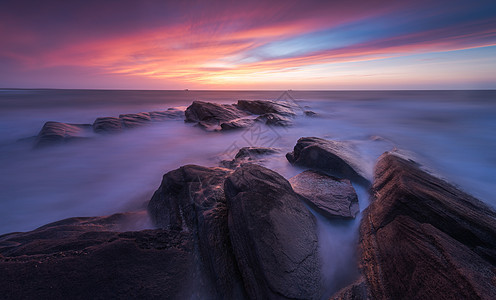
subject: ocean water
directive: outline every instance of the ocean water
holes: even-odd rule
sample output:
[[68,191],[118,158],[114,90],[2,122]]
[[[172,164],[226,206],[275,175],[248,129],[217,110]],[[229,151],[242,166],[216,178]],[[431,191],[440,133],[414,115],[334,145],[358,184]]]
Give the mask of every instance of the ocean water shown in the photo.
[[[185,164],[217,166],[220,160],[232,158],[241,146],[268,146],[280,148],[282,153],[267,160],[266,165],[289,179],[303,170],[291,166],[283,155],[292,149],[299,137],[313,136],[352,142],[363,156],[363,163],[371,179],[375,161],[384,151],[399,149],[407,151],[425,166],[462,189],[496,208],[496,91],[291,91],[279,100],[291,102],[303,110],[312,110],[319,115],[313,119],[300,112],[292,128],[260,127],[228,133],[206,132],[182,121],[168,121],[114,135],[98,136],[88,141],[37,150],[33,150],[30,143],[18,140],[36,135],[47,120],[74,123],[91,123],[98,117],[187,106],[195,99],[222,103],[233,103],[239,99],[277,99],[283,95],[283,91],[116,91],[94,90],[0,90],[0,234],[15,231],[28,231],[50,222],[69,217],[106,215],[117,212],[143,210],[151,196],[160,183],[163,174]],[[359,216],[355,221],[330,222],[317,215],[322,258],[326,266],[324,275],[329,295],[354,279],[356,275],[355,249]],[[366,189],[355,184],[359,197],[361,211],[368,206],[369,201]],[[150,227],[149,223],[145,220],[134,227],[139,229]]]

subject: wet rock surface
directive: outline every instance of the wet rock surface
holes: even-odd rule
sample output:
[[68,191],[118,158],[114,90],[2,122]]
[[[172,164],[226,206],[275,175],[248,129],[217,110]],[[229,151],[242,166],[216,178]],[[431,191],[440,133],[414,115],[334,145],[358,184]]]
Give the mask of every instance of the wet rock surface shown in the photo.
[[292,122],[291,118],[275,113],[266,113],[256,118],[256,121],[262,122],[266,124],[266,125],[279,126],[290,126],[294,123]]
[[70,124],[50,121],[45,123],[35,140],[34,148],[39,148],[52,145],[61,144],[73,141],[85,139],[89,137],[92,131],[92,125],[88,124]]
[[221,128],[222,131],[247,128],[251,127],[254,123],[256,121],[252,118],[239,118],[241,119],[237,119],[226,122],[224,122],[220,124]]
[[289,105],[287,103],[268,100],[238,100],[237,107],[241,109],[249,112],[253,114],[260,115],[268,113],[272,113],[284,116],[294,116],[295,114],[294,109]]
[[368,186],[371,182],[367,179],[368,175],[362,166],[363,165],[361,156],[351,143],[345,142],[328,140],[315,137],[303,137],[298,140],[292,152],[286,154],[286,157],[291,164],[310,168],[323,171],[339,177],[356,181],[361,184]]
[[237,119],[248,116],[249,114],[243,111],[232,105],[226,104],[220,104],[208,102],[200,101],[195,101],[185,110],[185,122],[202,122],[205,127],[212,127],[217,128],[222,123],[228,122],[232,120]]
[[319,213],[328,218],[340,217],[345,218],[354,218],[359,211],[358,198],[354,189],[349,180],[345,179],[338,179],[316,171],[307,170],[293,177],[289,180],[295,192],[301,196],[305,201],[309,205]]
[[115,133],[120,132],[123,130],[123,126],[122,122],[120,118],[112,117],[100,117],[102,118],[97,118],[94,122],[92,126],[94,131],[97,133]]
[[149,112],[141,112],[141,113],[125,114],[123,114],[119,115],[124,127],[129,128],[133,128],[142,126],[146,125],[152,120]]
[[259,165],[249,164],[238,169],[226,179],[225,186],[229,217],[229,233],[238,266],[242,274],[245,289],[249,297],[254,299],[271,298],[296,299],[319,299],[321,291],[320,258],[318,252],[318,242],[315,217],[309,212],[292,189],[288,181],[278,174]]
[[221,166],[232,169],[235,169],[246,163],[255,163],[263,165],[266,157],[279,153],[279,150],[275,148],[265,147],[243,147],[238,151],[233,160],[225,160],[221,161]]
[[496,299],[496,213],[485,204],[444,181],[421,170],[417,164],[386,152],[380,158],[376,167],[372,204],[365,210],[360,229],[360,262],[370,297],[377,299]]
[[25,233],[14,233],[0,236],[0,289],[1,297],[7,299],[67,299],[142,298],[160,298],[164,295],[174,298],[198,298],[199,294],[206,295],[202,289],[202,280],[196,266],[191,236],[187,233],[171,230],[146,230],[130,232],[113,231],[124,221],[133,216],[118,214],[107,217],[87,218],[72,218],[46,225],[36,230]]

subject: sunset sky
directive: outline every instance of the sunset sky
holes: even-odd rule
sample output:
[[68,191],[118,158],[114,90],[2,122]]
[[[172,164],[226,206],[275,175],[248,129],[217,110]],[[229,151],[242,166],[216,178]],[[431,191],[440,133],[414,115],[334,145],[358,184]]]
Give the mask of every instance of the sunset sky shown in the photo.
[[496,1],[475,0],[357,1],[154,1],[103,0],[68,1],[3,1],[0,5],[0,88],[95,88],[128,89],[350,89],[496,89]]

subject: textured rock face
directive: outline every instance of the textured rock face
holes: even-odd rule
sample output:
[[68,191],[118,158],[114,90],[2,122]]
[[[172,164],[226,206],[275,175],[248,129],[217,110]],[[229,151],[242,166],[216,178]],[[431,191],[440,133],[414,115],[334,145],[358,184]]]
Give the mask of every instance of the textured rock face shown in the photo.
[[195,101],[185,110],[185,122],[202,122],[204,125],[204,127],[209,126],[218,126],[222,123],[248,116],[246,112],[240,110],[236,107],[232,105],[220,104],[213,103],[200,101]]
[[65,143],[71,141],[87,138],[92,128],[90,124],[70,124],[50,121],[45,123],[43,127],[36,138],[34,146],[37,148],[56,144],[60,144]]
[[295,192],[299,194],[311,207],[324,216],[330,218],[337,217],[350,218],[354,218],[359,211],[358,198],[354,189],[349,180],[345,179],[339,179],[314,171],[308,170],[293,177],[289,180]]
[[360,229],[361,240],[360,245],[362,271],[365,276],[370,295],[374,299],[496,299],[496,213],[485,204],[445,182],[420,170],[414,162],[387,153],[382,155],[376,167],[373,189],[374,202],[365,210]]
[[194,237],[200,251],[201,260],[205,269],[217,290],[217,297],[228,299],[242,298],[244,293],[239,272],[237,268],[232,250],[228,232],[226,199],[224,193],[224,179],[231,171],[220,168],[209,168],[191,165],[187,165],[164,175],[162,183],[149,202],[148,209],[153,221],[157,226],[180,230],[188,230]]
[[193,243],[188,233],[165,230],[146,230],[134,232],[112,232],[127,215],[119,214],[108,217],[96,218],[73,218],[46,225],[36,230],[25,233],[16,233],[0,236],[0,293],[4,299],[76,299],[139,298],[143,299],[164,297],[190,299],[198,296],[198,292],[205,295],[202,289],[202,280],[197,270],[193,250]]
[[279,153],[279,150],[275,148],[263,147],[242,147],[238,152],[233,160],[225,160],[221,161],[221,165],[227,168],[235,169],[246,163],[252,163],[263,164],[265,161],[265,157],[278,153]]
[[251,118],[240,118],[242,119],[237,119],[226,122],[220,124],[221,128],[222,131],[237,129],[247,128],[252,126],[254,124],[255,120]]
[[265,124],[275,126],[291,126],[293,122],[292,121],[291,119],[285,116],[279,114],[273,113],[266,113],[256,118],[256,121],[264,122]]
[[123,130],[123,126],[122,122],[120,118],[112,117],[102,117],[96,119],[93,124],[93,130],[97,133],[115,133],[120,132]]
[[295,114],[292,108],[288,105],[286,103],[267,100],[238,100],[237,105],[240,109],[247,111],[253,114],[260,115],[268,113],[273,113],[285,116],[294,116]]
[[299,139],[294,148],[294,152],[287,153],[286,157],[290,163],[297,165],[324,171],[340,177],[356,181],[361,184],[366,185],[370,184],[365,171],[361,165],[362,158],[360,154],[354,149],[352,144],[343,142],[327,140],[315,137],[305,137]]
[[241,167],[227,178],[225,184],[225,190],[229,211],[229,233],[238,265],[242,274],[244,285],[249,298],[256,299],[278,298],[287,299],[319,299],[321,291],[320,260],[318,253],[318,244],[315,218],[305,207],[287,181],[277,173],[257,165],[249,164]]
[[124,126],[125,127],[129,128],[133,128],[143,126],[148,124],[151,120],[151,118],[150,113],[146,112],[140,112],[142,113],[127,114],[123,114],[119,116]]
[[149,113],[152,120],[153,121],[163,121],[173,119],[184,119],[184,115],[185,115],[184,111],[176,108],[169,108],[168,110],[164,111],[154,111]]

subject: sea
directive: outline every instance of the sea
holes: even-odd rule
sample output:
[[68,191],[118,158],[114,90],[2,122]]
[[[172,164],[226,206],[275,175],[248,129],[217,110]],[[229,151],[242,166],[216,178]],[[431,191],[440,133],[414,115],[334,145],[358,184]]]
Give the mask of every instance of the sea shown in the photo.
[[[204,91],[70,90],[46,89],[0,89],[0,234],[32,230],[47,223],[74,216],[98,216],[127,211],[144,211],[147,202],[160,184],[163,174],[186,164],[217,166],[221,160],[233,158],[239,148],[246,146],[276,147],[281,152],[264,164],[289,179],[303,170],[288,163],[284,154],[291,151],[300,137],[313,136],[352,143],[363,157],[363,164],[371,180],[374,166],[378,157],[386,151],[402,151],[422,164],[425,168],[492,206],[496,208],[496,91]],[[36,136],[46,121],[92,124],[97,117],[116,116],[120,114],[164,110],[171,107],[186,108],[195,100],[234,104],[239,99],[264,99],[291,103],[299,113],[291,127],[272,127],[263,125],[231,132],[207,132],[181,120],[160,122],[114,135],[97,135],[86,141],[34,150],[29,137]],[[328,221],[314,212],[317,218],[322,259],[326,267],[324,277],[329,290],[325,296],[330,295],[356,278],[357,274],[355,251],[360,217],[353,221]],[[354,183],[359,199],[361,212],[369,203],[369,194],[366,188]],[[152,227],[145,213],[142,220],[130,226],[132,230]],[[303,111],[314,111],[315,117],[306,116]]]

